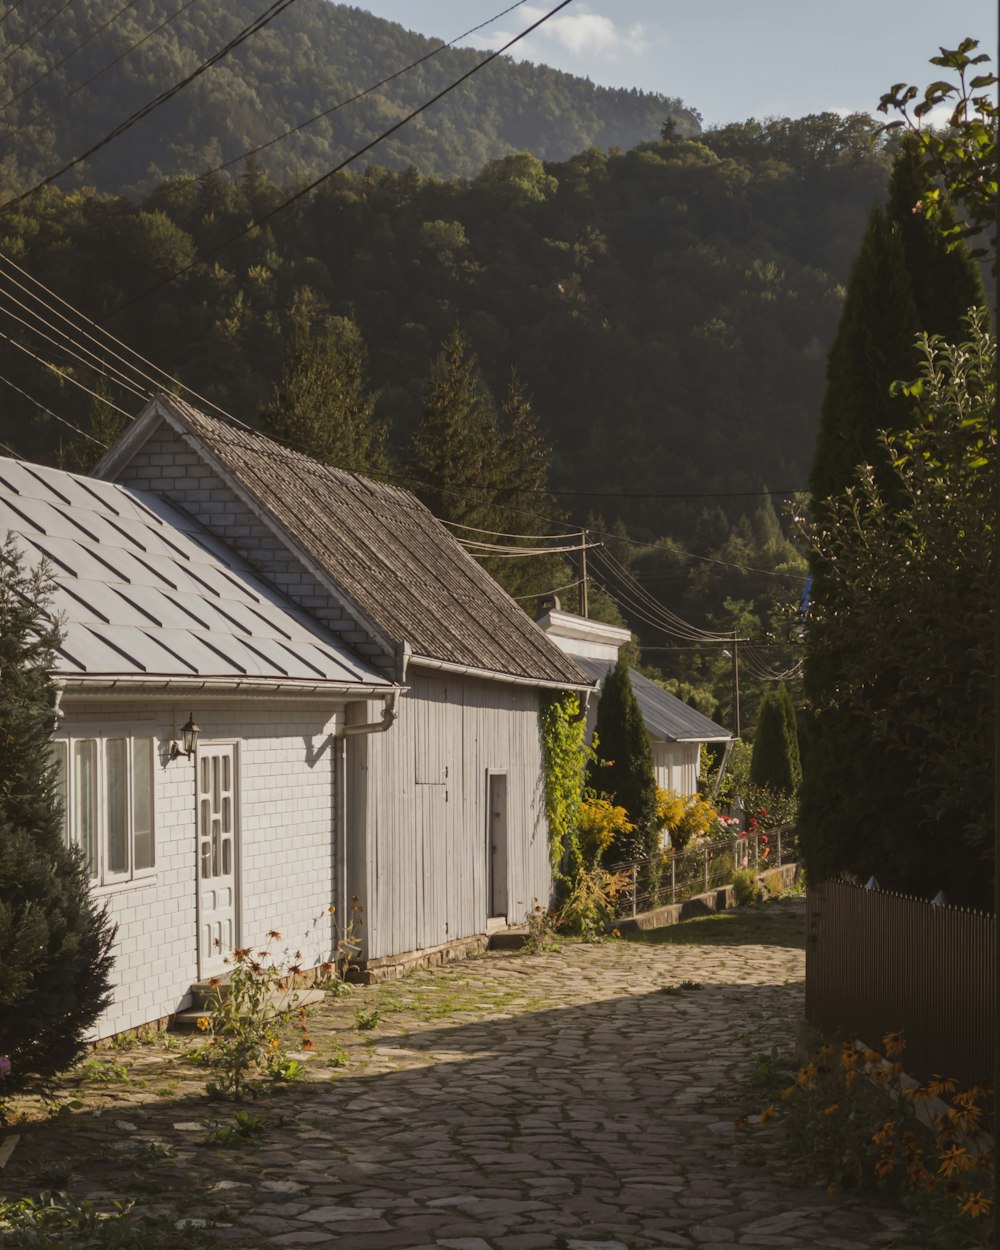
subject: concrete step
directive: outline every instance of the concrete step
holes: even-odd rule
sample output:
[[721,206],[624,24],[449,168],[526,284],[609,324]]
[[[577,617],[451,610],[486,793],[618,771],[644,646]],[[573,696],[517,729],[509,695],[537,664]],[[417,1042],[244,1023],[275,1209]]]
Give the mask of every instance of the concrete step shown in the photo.
[[[208,981],[195,984],[191,988],[193,999],[191,1007],[174,1015],[172,1022],[172,1028],[184,1030],[196,1029],[198,1020],[210,1014],[211,1008],[215,1001],[215,995],[221,990],[223,998],[228,997],[225,984],[213,988]],[[326,997],[326,991],[317,989],[301,988],[284,991],[276,991],[268,996],[268,1003],[278,1010],[291,1010],[296,1011],[301,1007],[307,1007],[323,1002]]]

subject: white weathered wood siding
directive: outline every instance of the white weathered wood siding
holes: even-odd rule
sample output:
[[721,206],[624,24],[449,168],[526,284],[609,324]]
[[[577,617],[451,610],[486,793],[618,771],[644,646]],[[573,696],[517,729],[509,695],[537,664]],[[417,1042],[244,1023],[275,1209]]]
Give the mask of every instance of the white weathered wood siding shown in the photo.
[[[537,691],[528,688],[442,675],[427,676],[410,671],[410,692],[400,701],[398,721],[387,733],[352,739],[348,778],[350,846],[349,889],[359,899],[366,956],[371,959],[421,950],[487,931],[488,776],[491,771],[507,774],[507,841],[506,892],[509,922],[521,923],[536,897],[547,904],[551,887]],[[378,719],[379,703],[368,704],[368,719]]]
[[650,744],[652,749],[655,775],[657,787],[666,790],[671,790],[682,795],[697,794],[698,787],[699,748],[697,744],[685,743],[668,743],[650,737]]
[[314,966],[330,956],[333,919],[327,910],[334,897],[334,758],[329,735],[342,723],[343,709],[329,704],[241,702],[203,704],[189,700],[170,708],[65,699],[66,716],[56,736],[154,737],[156,872],[135,881],[94,888],[118,927],[114,951],[114,1001],[94,1031],[99,1038],[155,1021],[187,1005],[187,993],[198,975],[196,889],[197,855],[194,760],[167,758],[173,734],[193,710],[204,743],[234,741],[238,744],[238,942],[262,949],[269,929],[283,934],[273,949],[301,950],[304,966]]

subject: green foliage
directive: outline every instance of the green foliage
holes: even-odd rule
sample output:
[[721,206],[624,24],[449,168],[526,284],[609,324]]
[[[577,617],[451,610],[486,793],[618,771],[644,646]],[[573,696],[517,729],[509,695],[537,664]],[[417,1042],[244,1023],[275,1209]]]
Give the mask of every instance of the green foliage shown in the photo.
[[893,381],[912,376],[919,360],[913,344],[919,330],[956,339],[969,308],[985,304],[982,280],[965,246],[949,247],[950,209],[933,219],[915,209],[929,189],[928,175],[911,140],[897,157],[890,182],[887,205],[874,208],[860,253],[852,269],[838,331],[828,358],[827,382],[810,485],[815,500],[822,500],[848,486],[860,464],[873,464],[881,475],[886,473],[886,451],[879,432],[905,429],[911,409],[904,396],[892,391]]
[[[976,39],[964,38],[956,49],[941,49],[940,55],[930,59],[932,64],[952,72],[958,80],[935,80],[921,93],[917,87],[898,82],[881,99],[879,109],[883,112],[895,111],[903,116],[886,124],[885,130],[910,131],[928,183],[918,209],[938,227],[952,246],[967,238],[975,243],[984,230],[996,228],[998,189],[996,75],[988,70],[975,68],[990,63],[987,53],[973,54],[978,46]],[[948,128],[931,128],[930,115],[945,102],[953,106]],[[996,270],[996,233],[990,241],[994,274]],[[973,255],[985,255],[988,250],[980,245],[973,250]],[[959,220],[952,214],[953,207],[959,209]]]
[[[448,48],[354,6],[299,0],[276,22],[228,56],[219,68],[190,84],[176,99],[89,160],[85,174],[105,191],[146,193],[155,182],[219,166],[326,110],[328,114],[238,166],[260,212],[270,206],[259,186],[261,171],[286,180],[311,178],[330,168],[478,63],[483,53],[470,47]],[[205,13],[180,13],[151,41],[122,60],[121,53],[162,23],[167,11],[152,0],[136,0],[103,31],[109,13],[94,0],[82,0],[45,31],[45,65],[40,67],[37,41],[29,39],[40,18],[38,4],[23,5],[5,24],[5,159],[1,167],[5,188],[22,190],[114,127],[136,107],[157,95],[225,44],[261,11],[245,0]],[[538,158],[560,160],[592,144],[625,148],[656,134],[665,114],[675,118],[682,134],[698,132],[697,115],[679,100],[657,94],[602,87],[564,72],[503,58],[379,147],[379,160],[390,166],[442,177],[473,177],[483,164],[531,144]],[[357,97],[394,68],[424,61],[374,94]],[[63,107],[41,111],[79,86],[95,68],[109,68]],[[85,67],[70,54],[87,39]],[[354,97],[351,108],[330,107]]]
[[52,719],[49,678],[60,636],[49,609],[51,588],[44,569],[29,572],[10,535],[0,547],[0,1055],[9,1059],[10,1071],[3,1083],[5,1090],[51,1076],[73,1063],[84,1052],[84,1037],[110,1001],[113,925],[91,898],[88,874],[80,854],[66,847],[49,748]]
[[625,809],[634,828],[632,832],[619,832],[605,858],[628,860],[654,854],[658,844],[657,801],[651,749],[642,716],[632,688],[626,663],[620,658],[606,678],[598,706],[596,729],[599,757],[591,761],[588,771],[588,783],[592,789]]
[[208,1146],[226,1148],[238,1148],[256,1143],[266,1132],[266,1125],[262,1118],[248,1111],[237,1111],[229,1124],[212,1120],[203,1121],[206,1128],[204,1144]]
[[308,290],[298,293],[292,312],[292,340],[280,382],[271,399],[259,412],[265,431],[273,438],[324,463],[362,474],[384,473],[389,468],[386,450],[387,426],[373,417],[378,396],[367,389],[367,352],[357,325],[348,318],[325,318],[318,327],[314,296]]
[[299,967],[285,957],[275,960],[270,945],[281,936],[272,931],[266,948],[258,952],[238,947],[229,958],[230,970],[225,981],[218,978],[207,1014],[199,1019],[198,1026],[208,1037],[198,1056],[214,1075],[205,1088],[210,1097],[238,1100],[261,1093],[267,1083],[295,1078],[297,1065],[289,1061],[282,1035],[294,1022],[301,1032],[303,1050],[315,1048],[308,1036],[306,1009],[295,1005],[292,989]]
[[579,838],[578,817],[583,798],[587,767],[594,753],[586,741],[586,717],[582,715],[578,696],[565,692],[543,692],[541,696],[540,725],[545,783],[545,804],[549,835],[550,860],[557,886],[564,889],[584,865],[584,852]]
[[750,766],[750,780],[754,785],[787,794],[794,794],[801,779],[801,769],[795,711],[787,687],[779,684],[766,692],[760,707]]
[[736,906],[747,906],[755,903],[761,898],[761,891],[757,879],[756,873],[748,869],[739,869],[734,872],[732,882],[734,899]]
[[79,1200],[64,1192],[44,1192],[36,1198],[26,1197],[12,1201],[0,1200],[0,1228],[5,1246],[12,1250],[167,1250],[175,1250],[181,1237],[186,1250],[199,1250],[217,1245],[210,1231],[194,1226],[184,1226],[177,1213],[136,1213],[132,1202],[115,1202],[112,1211],[99,1210],[92,1202]]
[[[838,1045],[824,1044],[800,1069],[775,1102],[759,1113],[756,1132],[778,1122],[783,1130],[783,1145],[800,1180],[823,1183],[831,1195],[846,1189],[896,1196],[910,1212],[927,1250],[967,1250],[994,1245],[992,1139],[982,1132],[983,1104],[988,1094],[985,1086],[956,1091],[956,1081],[936,1075],[924,1086],[904,1077],[905,1037],[896,1031],[881,1039],[886,1056],[848,1040]],[[775,1054],[758,1064],[759,1081],[774,1086],[789,1065]],[[747,1117],[736,1121],[737,1130],[750,1127]]]
[[855,485],[828,503],[826,513],[807,533],[824,567],[825,595],[816,606],[808,637],[807,690],[813,709],[801,802],[801,835],[811,879],[818,880],[844,870],[865,879],[874,873],[883,885],[930,897],[943,888],[951,901],[988,906],[992,897],[992,759],[982,745],[992,740],[994,462],[996,432],[991,420],[995,398],[996,345],[982,312],[972,318],[963,344],[923,339],[920,379],[907,390],[916,407],[911,431],[888,439],[892,483],[887,493],[870,470],[860,473]]

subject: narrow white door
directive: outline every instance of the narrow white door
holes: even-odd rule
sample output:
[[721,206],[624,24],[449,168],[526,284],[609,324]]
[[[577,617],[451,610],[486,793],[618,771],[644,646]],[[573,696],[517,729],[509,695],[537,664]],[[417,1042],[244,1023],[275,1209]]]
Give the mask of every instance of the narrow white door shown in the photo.
[[237,942],[237,878],[236,745],[199,744],[197,751],[197,777],[199,976],[202,980],[225,971],[225,963]]

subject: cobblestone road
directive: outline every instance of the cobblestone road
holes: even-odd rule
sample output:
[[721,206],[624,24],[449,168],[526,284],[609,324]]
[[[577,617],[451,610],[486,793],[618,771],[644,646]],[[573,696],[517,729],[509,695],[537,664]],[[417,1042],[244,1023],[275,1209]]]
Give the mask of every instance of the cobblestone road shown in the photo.
[[732,1130],[735,1117],[755,1108],[741,1084],[754,1055],[789,1043],[802,1008],[801,905],[794,901],[769,908],[771,935],[730,945],[565,944],[558,953],[489,955],[339,998],[317,1011],[311,1024],[318,1049],[308,1064],[310,1081],[248,1108],[268,1125],[260,1143],[237,1151],[208,1148],[204,1117],[232,1122],[232,1108],[199,1098],[205,1074],[157,1047],[101,1052],[97,1061],[129,1069],[81,1088],[86,1107],[68,1120],[27,1132],[1,1182],[5,1192],[42,1176],[96,1199],[131,1197],[141,1206],[175,1205],[190,1219],[220,1221],[219,1242],[231,1247],[330,1247],[340,1250],[645,1250],[672,1247],[824,1247],[841,1250],[913,1245],[891,1208],[784,1183],[779,1155]]

